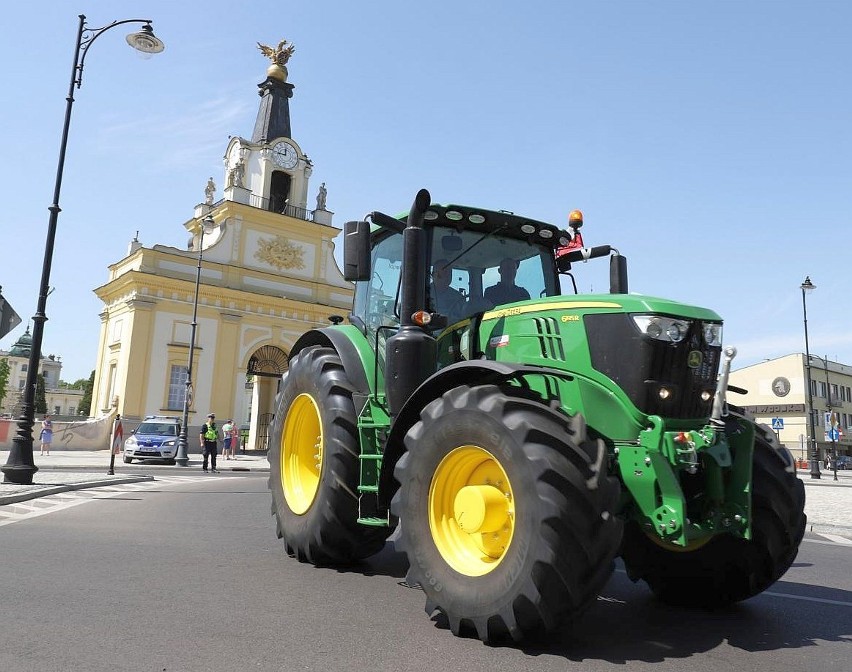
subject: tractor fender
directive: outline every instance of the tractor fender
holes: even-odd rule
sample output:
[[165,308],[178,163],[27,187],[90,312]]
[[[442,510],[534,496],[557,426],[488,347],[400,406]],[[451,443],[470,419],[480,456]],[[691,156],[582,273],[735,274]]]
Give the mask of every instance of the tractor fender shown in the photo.
[[409,429],[419,420],[421,410],[434,399],[439,397],[449,389],[463,385],[499,384],[527,373],[556,375],[563,378],[573,378],[564,371],[535,366],[489,360],[473,360],[456,363],[443,368],[424,381],[404,404],[394,421],[385,444],[379,481],[379,506],[388,506],[397,486],[393,478],[393,472],[397,461],[405,453],[404,438]]
[[[291,358],[304,348],[316,345],[333,348],[338,354],[349,381],[353,386],[355,394],[365,397],[370,394],[370,382],[367,375],[363,354],[356,346],[354,338],[363,336],[354,326],[346,325],[344,326],[332,326],[308,331],[301,335],[293,346],[290,352]],[[354,330],[355,334],[349,332]]]

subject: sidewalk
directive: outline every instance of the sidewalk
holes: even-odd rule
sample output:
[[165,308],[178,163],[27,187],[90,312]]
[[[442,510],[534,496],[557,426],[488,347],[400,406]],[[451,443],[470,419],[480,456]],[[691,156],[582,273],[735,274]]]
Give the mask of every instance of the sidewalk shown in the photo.
[[[34,474],[32,485],[23,485],[0,482],[0,506],[67,491],[126,483],[155,480],[157,472],[181,470],[188,474],[201,472],[202,458],[200,454],[190,454],[187,468],[170,466],[160,462],[142,462],[124,463],[121,455],[116,455],[113,468],[114,475],[109,475],[110,457],[109,451],[52,450],[49,456],[34,455],[34,463],[40,469]],[[269,466],[265,452],[248,452],[228,461],[218,456],[217,467],[220,472],[268,472]],[[6,464],[9,451],[0,451],[0,464]]]
[[[35,455],[35,463],[39,470],[34,476],[32,485],[20,485],[0,482],[0,505],[8,504],[66,491],[114,484],[154,480],[157,473],[167,469],[170,474],[180,469],[184,474],[201,473],[202,457],[198,454],[190,454],[188,467],[182,468],[151,462],[125,464],[120,455],[115,457],[113,476],[107,474],[110,462],[109,451],[54,451],[48,456]],[[838,471],[838,481],[834,481],[832,472],[823,471],[821,479],[811,479],[808,470],[799,470],[798,475],[805,485],[806,497],[805,511],[808,517],[808,531],[839,535],[852,538],[852,470]],[[217,466],[221,472],[269,472],[269,466],[265,452],[251,452],[230,460],[217,459]],[[9,451],[0,451],[0,464],[5,464]]]
[[838,481],[833,480],[834,475],[832,471],[821,471],[821,479],[811,479],[808,469],[802,469],[797,472],[805,487],[807,523],[807,531],[828,534],[835,534],[852,539],[852,470],[841,470],[837,471]]

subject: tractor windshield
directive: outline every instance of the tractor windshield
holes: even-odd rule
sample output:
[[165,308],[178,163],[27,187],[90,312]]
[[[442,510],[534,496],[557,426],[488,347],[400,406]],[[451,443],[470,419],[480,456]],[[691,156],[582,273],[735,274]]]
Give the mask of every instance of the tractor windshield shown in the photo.
[[508,237],[496,231],[494,235],[477,231],[458,231],[450,228],[434,227],[432,231],[431,278],[429,285],[429,294],[433,309],[446,315],[451,322],[496,306],[532,298],[557,295],[559,291],[552,248],[530,243],[527,239]]

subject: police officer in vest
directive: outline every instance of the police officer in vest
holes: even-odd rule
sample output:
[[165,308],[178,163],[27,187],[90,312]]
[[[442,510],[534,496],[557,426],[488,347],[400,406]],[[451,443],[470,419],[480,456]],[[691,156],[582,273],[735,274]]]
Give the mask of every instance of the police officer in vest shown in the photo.
[[215,421],[215,415],[211,413],[207,417],[207,422],[202,426],[200,434],[200,444],[203,455],[203,472],[208,473],[208,454],[210,458],[210,470],[214,473],[219,473],[216,468],[218,433]]

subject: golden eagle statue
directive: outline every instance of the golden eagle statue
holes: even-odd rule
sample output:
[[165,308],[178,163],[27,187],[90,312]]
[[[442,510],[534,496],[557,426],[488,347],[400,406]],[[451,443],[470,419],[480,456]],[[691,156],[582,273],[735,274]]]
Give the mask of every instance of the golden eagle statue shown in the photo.
[[263,55],[269,58],[273,64],[283,67],[286,65],[295,50],[295,46],[285,39],[280,41],[276,47],[271,47],[258,42],[258,46]]

